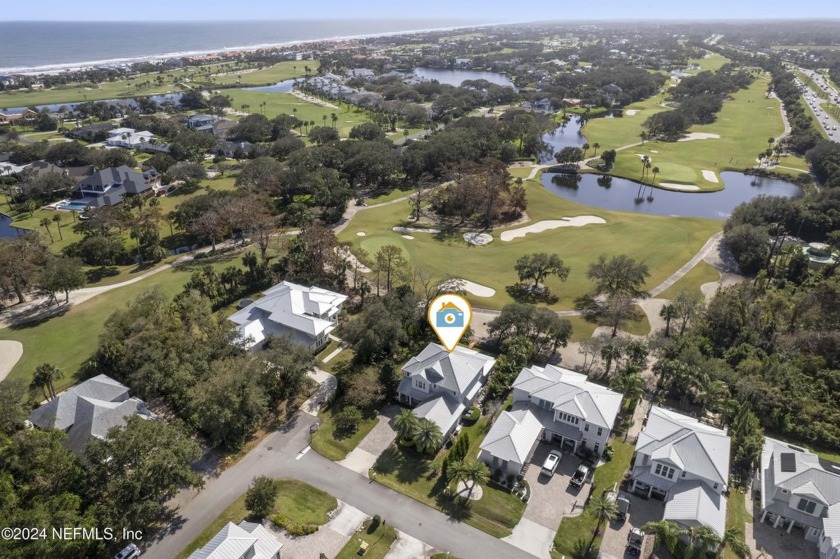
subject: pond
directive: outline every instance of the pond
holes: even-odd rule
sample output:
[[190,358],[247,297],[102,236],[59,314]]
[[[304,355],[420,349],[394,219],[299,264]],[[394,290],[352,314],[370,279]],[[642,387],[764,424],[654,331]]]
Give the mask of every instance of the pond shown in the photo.
[[414,70],[415,77],[422,80],[436,80],[441,83],[459,87],[463,81],[470,80],[477,80],[482,79],[501,86],[515,87],[512,81],[506,75],[496,72],[468,70],[444,69],[437,69],[416,67]]
[[[571,115],[569,119],[555,129],[543,135],[541,138],[547,149],[540,154],[539,158],[540,164],[555,163],[555,154],[567,147],[582,147],[587,141],[586,137],[580,133],[584,121],[582,116]],[[613,118],[616,116],[611,113],[608,113],[589,117],[590,120],[594,118]],[[586,155],[589,157],[595,155],[593,150]]]
[[292,91],[295,84],[299,80],[293,79],[286,80],[270,85],[264,86],[241,88],[246,91],[264,92],[283,93],[288,93]]
[[543,173],[542,184],[553,193],[563,198],[582,204],[610,210],[627,211],[655,215],[679,217],[696,217],[723,220],[727,219],[735,207],[760,195],[787,197],[799,197],[802,193],[801,188],[791,183],[781,180],[750,176],[735,172],[724,172],[720,174],[726,187],[722,191],[701,193],[667,191],[647,186],[627,179],[590,174],[576,175],[560,175],[553,173]]
[[29,232],[29,230],[11,226],[12,219],[4,214],[0,213],[0,238],[14,238],[25,234]]

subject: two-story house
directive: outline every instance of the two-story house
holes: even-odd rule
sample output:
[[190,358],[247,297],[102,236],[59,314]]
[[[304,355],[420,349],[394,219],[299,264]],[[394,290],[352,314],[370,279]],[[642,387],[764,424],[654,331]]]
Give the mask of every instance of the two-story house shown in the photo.
[[195,114],[188,117],[185,122],[186,128],[193,130],[204,130],[211,131],[214,124],[220,119],[214,115],[202,114]]
[[145,194],[155,189],[160,183],[160,176],[155,169],[149,169],[141,173],[124,165],[119,167],[112,167],[100,170],[78,181],[74,191],[80,199],[78,201],[94,208],[117,205],[123,201],[125,197]]
[[339,313],[348,296],[317,287],[307,287],[283,281],[263,292],[263,297],[246,305],[228,318],[237,325],[240,340],[250,349],[270,335],[287,336],[293,342],[307,347],[316,352],[329,342],[329,335],[336,327]]
[[605,447],[621,405],[623,395],[588,381],[586,375],[551,365],[545,367],[531,366],[523,369],[513,384],[513,405],[510,412],[505,412],[493,426],[483,442],[479,458],[495,469],[500,469],[508,473],[519,474],[530,459],[539,441],[558,442],[563,450],[576,452],[586,449],[599,454]]
[[472,403],[495,365],[495,359],[459,345],[450,353],[441,345],[431,342],[422,352],[408,361],[402,370],[403,377],[398,387],[398,396],[400,402],[409,406],[416,406],[412,413],[419,418],[426,418],[436,423],[441,429],[445,441],[455,429],[461,416]]
[[728,481],[730,452],[730,437],[721,429],[702,423],[696,419],[658,406],[652,406],[644,428],[637,440],[631,473],[631,491],[649,498],[665,500],[664,519],[676,522],[688,528],[704,525],[713,530],[722,538],[725,530],[726,510],[726,493]]
[[760,493],[761,522],[769,522],[776,528],[784,529],[790,534],[795,528],[802,530],[804,539],[818,546],[820,559],[840,559],[840,465],[828,461],[802,448],[769,438],[765,438],[760,464],[754,480],[754,486]]
[[107,138],[105,141],[106,145],[113,147],[119,147],[129,149],[135,149],[145,142],[149,142],[153,136],[152,132],[144,131],[137,131],[131,128],[117,128],[106,132]]

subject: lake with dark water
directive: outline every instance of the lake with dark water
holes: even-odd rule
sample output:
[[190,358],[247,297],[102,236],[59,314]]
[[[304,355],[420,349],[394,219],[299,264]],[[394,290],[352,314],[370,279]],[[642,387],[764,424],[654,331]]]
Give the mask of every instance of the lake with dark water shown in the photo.
[[750,176],[735,172],[722,172],[721,177],[725,185],[725,190],[713,192],[682,192],[668,191],[643,185],[627,179],[601,176],[597,174],[565,175],[544,172],[541,183],[552,193],[574,202],[605,209],[675,217],[696,217],[723,220],[727,219],[735,207],[758,196],[798,197],[803,194],[801,188],[794,184],[781,180]]
[[29,230],[15,227],[11,225],[12,219],[4,214],[0,213],[0,238],[14,238],[25,234],[29,232]]

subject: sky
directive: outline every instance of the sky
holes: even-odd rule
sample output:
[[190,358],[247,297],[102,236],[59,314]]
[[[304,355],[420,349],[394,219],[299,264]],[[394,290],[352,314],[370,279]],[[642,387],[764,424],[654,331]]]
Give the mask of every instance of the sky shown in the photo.
[[598,0],[591,2],[560,0],[528,0],[524,2],[501,0],[321,0],[314,2],[279,0],[143,0],[139,2],[115,2],[111,0],[29,0],[22,2],[3,0],[0,10],[0,21],[26,21],[41,20],[64,21],[119,21],[142,20],[176,21],[215,20],[370,19],[455,18],[478,22],[503,22],[576,20],[655,19],[815,19],[840,18],[840,4],[835,0],[697,0],[690,2],[683,0]]

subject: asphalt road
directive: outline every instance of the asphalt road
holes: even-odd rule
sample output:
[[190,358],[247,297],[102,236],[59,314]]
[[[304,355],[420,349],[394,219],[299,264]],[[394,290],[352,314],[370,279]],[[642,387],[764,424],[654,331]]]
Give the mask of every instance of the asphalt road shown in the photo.
[[[820,106],[827,101],[817,96],[814,90],[806,84],[797,79],[797,83],[800,87],[807,103],[813,103],[813,107],[809,106],[809,109],[814,113],[817,122],[829,135],[829,139],[836,142],[840,142],[840,122]],[[834,89],[824,77],[811,70],[796,68],[807,75],[819,85],[821,84],[822,89],[830,98],[828,102],[839,105],[835,100],[840,96],[840,92]]]
[[174,557],[193,541],[228,505],[245,492],[255,476],[264,475],[275,478],[290,477],[302,480],[327,492],[371,516],[378,514],[389,524],[437,549],[467,559],[486,559],[490,557],[502,557],[514,559],[534,559],[530,554],[364,477],[311,451],[300,452],[308,448],[309,427],[316,419],[305,413],[299,413],[292,428],[287,433],[276,432],[266,437],[259,445],[236,464],[226,470],[218,478],[209,479],[204,489],[197,493],[184,492],[173,500],[173,504],[179,507],[172,521],[144,551],[143,557],[167,559]]

